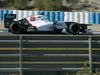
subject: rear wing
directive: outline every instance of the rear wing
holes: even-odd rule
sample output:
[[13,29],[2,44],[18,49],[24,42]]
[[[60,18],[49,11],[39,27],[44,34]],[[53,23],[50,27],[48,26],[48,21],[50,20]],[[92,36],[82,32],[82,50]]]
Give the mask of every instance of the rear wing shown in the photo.
[[16,19],[16,14],[5,14],[4,17],[4,26],[5,28],[9,28],[10,24],[15,21],[13,20]]

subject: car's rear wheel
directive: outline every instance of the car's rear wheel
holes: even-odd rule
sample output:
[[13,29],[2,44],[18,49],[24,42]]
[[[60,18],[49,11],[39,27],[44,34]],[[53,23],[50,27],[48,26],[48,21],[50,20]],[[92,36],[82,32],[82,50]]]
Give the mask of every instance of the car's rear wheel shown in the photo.
[[10,31],[11,32],[15,34],[17,34],[22,33],[22,29],[18,23],[15,22],[11,24],[9,29]]

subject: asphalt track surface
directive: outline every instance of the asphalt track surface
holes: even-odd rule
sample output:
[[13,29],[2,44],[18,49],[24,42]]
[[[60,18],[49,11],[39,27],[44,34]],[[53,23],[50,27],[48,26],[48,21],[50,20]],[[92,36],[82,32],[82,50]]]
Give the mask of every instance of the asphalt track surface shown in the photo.
[[79,36],[83,37],[88,36],[98,36],[99,38],[100,34],[99,33],[91,34],[92,33],[88,34],[84,34],[76,35],[63,33],[49,33],[51,32],[47,33],[49,32],[44,32],[32,33],[27,33],[19,34],[15,34],[8,32],[0,32],[0,36]]

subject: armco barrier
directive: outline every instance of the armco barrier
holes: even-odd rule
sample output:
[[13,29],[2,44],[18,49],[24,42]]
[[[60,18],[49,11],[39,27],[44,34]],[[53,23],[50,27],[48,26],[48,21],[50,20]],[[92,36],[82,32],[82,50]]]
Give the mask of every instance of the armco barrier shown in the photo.
[[[44,72],[53,71],[75,71],[84,70],[84,67],[91,70],[89,72],[93,70],[93,71],[98,70],[100,71],[100,36],[98,35],[80,35],[76,36],[68,35],[70,36],[64,35],[28,35],[17,35],[9,34],[11,35],[6,35],[0,36],[0,72],[9,72],[7,71],[14,72],[18,71],[20,72],[25,71],[23,72],[28,71],[29,74],[31,70],[32,71],[42,71],[40,72],[46,71]],[[76,74],[72,74],[70,75],[74,75]],[[19,75],[21,75],[20,73]]]

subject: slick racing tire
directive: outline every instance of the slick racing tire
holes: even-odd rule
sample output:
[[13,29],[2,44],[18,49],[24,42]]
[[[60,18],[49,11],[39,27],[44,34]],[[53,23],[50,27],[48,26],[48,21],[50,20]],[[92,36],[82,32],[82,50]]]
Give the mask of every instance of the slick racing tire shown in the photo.
[[22,29],[18,23],[16,22],[15,22],[11,24],[9,29],[10,31],[11,32],[15,34],[17,34],[22,33]]
[[78,23],[74,23],[70,24],[70,25],[68,29],[69,33],[74,34],[74,35],[79,34],[80,30],[80,27]]

